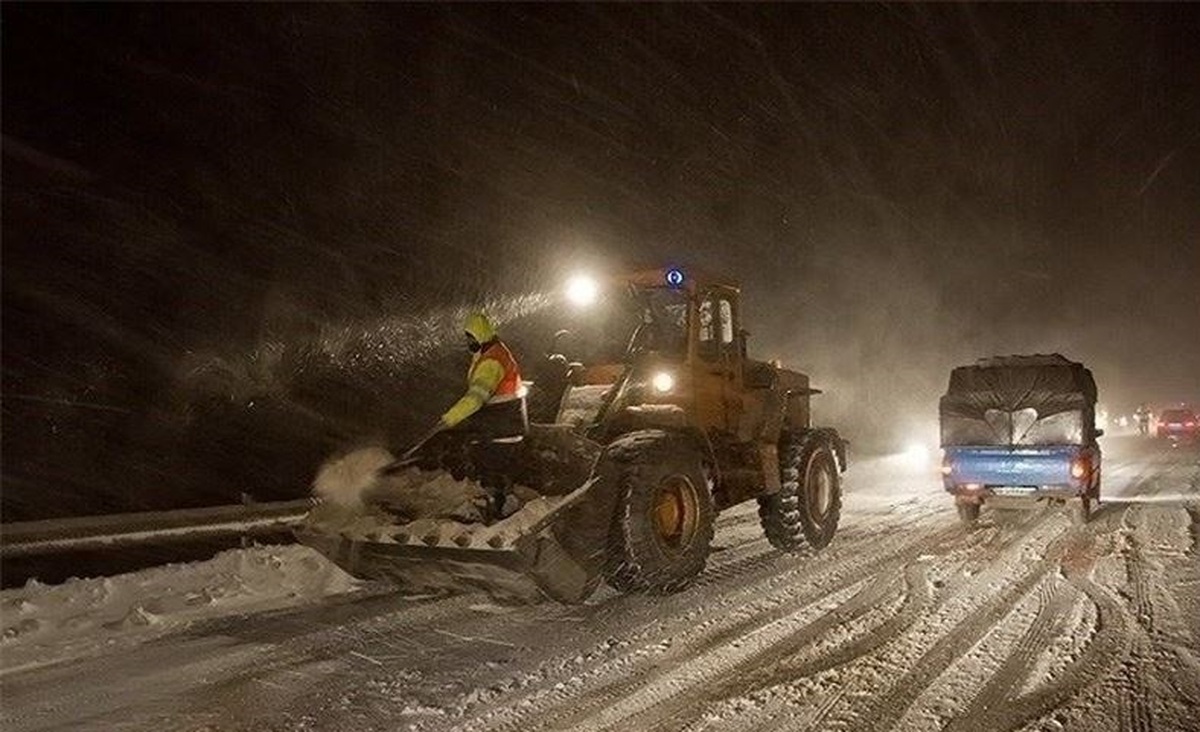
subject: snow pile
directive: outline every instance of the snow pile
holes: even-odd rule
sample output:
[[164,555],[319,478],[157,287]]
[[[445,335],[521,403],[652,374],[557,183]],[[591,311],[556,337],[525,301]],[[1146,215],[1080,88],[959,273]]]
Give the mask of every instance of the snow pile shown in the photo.
[[483,520],[480,509],[489,494],[475,481],[457,480],[447,473],[440,471],[425,471],[411,469],[402,473],[381,478],[372,487],[367,499],[371,503],[384,506],[393,513],[407,519],[433,519],[446,518],[464,522],[478,522]]
[[201,620],[306,605],[327,596],[347,593],[359,587],[359,583],[312,550],[301,546],[271,546],[226,551],[207,561],[167,565],[114,577],[69,580],[61,585],[47,586],[31,580],[25,587],[0,592],[0,675],[95,653],[118,643],[143,641]]
[[479,506],[487,494],[477,483],[457,480],[442,471],[423,471],[412,468],[393,475],[380,475],[380,469],[392,463],[395,457],[382,447],[366,447],[327,461],[318,472],[313,485],[315,495],[321,498],[325,507],[320,513],[324,519],[336,521],[339,513],[350,520],[376,506],[384,506],[389,511],[407,519],[430,518],[450,518],[465,522],[482,521]]

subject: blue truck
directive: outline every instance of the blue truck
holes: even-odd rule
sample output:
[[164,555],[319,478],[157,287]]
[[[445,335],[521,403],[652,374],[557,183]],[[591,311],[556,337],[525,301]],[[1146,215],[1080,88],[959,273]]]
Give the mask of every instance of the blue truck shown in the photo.
[[1095,427],[1096,385],[1089,369],[1058,354],[991,357],[952,370],[947,391],[939,402],[941,444],[944,451],[942,470],[944,489],[954,496],[960,520],[973,526],[985,504],[993,508],[1031,508],[1049,503],[1066,506],[1074,524],[1085,524],[1101,493],[1101,451],[1096,439],[1104,433]]

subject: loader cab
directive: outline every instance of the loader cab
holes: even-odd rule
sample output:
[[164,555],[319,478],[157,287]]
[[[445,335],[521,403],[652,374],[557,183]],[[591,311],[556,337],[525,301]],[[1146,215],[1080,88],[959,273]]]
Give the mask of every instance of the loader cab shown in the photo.
[[[740,300],[737,285],[700,274],[669,268],[634,272],[609,283],[604,291],[608,293],[607,309],[592,310],[594,335],[581,340],[606,346],[581,359],[580,367],[573,372],[573,386],[560,408],[560,420],[581,426],[587,423],[618,433],[629,428],[630,407],[636,415],[635,421],[668,419],[709,432],[736,432],[742,409],[743,365],[745,361],[745,335],[740,326]],[[602,405],[589,420],[574,404],[593,392],[592,403],[603,393]]]
[[736,309],[737,293],[730,288],[717,287],[702,296],[698,303],[698,324],[697,355],[708,362],[734,360],[740,355],[739,330],[736,319]]
[[[741,416],[745,335],[740,323],[740,293],[737,285],[698,273],[667,269],[635,273],[628,278],[629,285],[646,304],[645,311],[650,331],[660,334],[652,352],[652,361],[672,376],[673,388],[652,396],[657,401],[676,405],[688,413],[687,423],[708,432],[736,432]],[[671,339],[661,338],[663,332],[672,333]],[[639,350],[635,347],[632,354],[636,359]]]
[[744,334],[740,326],[738,289],[725,285],[712,285],[699,291],[695,299],[696,323],[690,366],[694,386],[694,409],[699,422],[704,428],[734,432],[741,416],[742,402],[741,398],[744,356],[745,351]]

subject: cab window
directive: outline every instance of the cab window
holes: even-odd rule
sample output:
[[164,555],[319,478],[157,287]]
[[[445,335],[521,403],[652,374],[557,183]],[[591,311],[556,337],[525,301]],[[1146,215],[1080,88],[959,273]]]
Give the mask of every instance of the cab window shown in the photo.
[[728,348],[734,341],[733,309],[731,301],[724,297],[716,296],[702,302],[699,309],[699,337],[700,353],[703,358],[713,360],[719,358],[723,350]]

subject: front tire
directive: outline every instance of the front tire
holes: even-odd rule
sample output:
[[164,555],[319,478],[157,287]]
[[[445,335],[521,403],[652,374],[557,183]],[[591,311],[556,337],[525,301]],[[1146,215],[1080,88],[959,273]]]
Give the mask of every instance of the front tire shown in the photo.
[[968,528],[972,528],[976,525],[980,513],[981,505],[977,503],[965,502],[956,502],[957,512],[961,523]]
[[715,510],[703,467],[702,454],[692,442],[684,437],[656,429],[628,434],[609,446],[608,456],[615,461],[618,498],[607,554],[605,580],[620,592],[646,591],[658,593],[670,593],[686,587],[705,567],[715,526]]
[[836,457],[827,442],[814,432],[796,437],[785,436],[780,447],[781,490],[777,493],[758,498],[760,522],[770,544],[777,549],[788,552],[797,552],[806,542],[818,551],[828,545],[835,534],[840,517],[841,491]]

